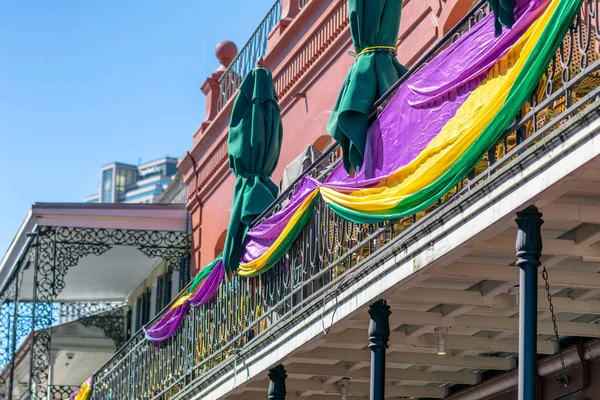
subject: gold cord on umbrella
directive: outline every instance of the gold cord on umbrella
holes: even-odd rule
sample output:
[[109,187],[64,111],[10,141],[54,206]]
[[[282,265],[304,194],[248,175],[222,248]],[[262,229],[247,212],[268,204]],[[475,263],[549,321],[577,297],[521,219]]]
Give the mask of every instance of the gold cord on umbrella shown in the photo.
[[357,58],[365,54],[374,52],[382,50],[389,50],[392,54],[392,52],[395,53],[397,49],[395,46],[369,46],[371,47],[367,47],[360,52],[356,55]]

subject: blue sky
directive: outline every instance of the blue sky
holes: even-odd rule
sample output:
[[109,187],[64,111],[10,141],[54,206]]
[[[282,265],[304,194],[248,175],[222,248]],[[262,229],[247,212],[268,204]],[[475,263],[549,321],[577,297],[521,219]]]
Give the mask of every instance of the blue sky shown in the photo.
[[241,48],[272,5],[275,0],[144,0],[0,0],[0,177],[3,191],[0,195],[0,258],[4,253],[30,206],[35,202],[78,202],[97,190],[100,166],[113,161],[137,164],[138,160],[147,161],[167,155],[179,157],[189,150],[194,132],[204,117],[204,95],[198,90],[204,79],[219,66],[214,54],[215,45],[222,39],[232,40]]

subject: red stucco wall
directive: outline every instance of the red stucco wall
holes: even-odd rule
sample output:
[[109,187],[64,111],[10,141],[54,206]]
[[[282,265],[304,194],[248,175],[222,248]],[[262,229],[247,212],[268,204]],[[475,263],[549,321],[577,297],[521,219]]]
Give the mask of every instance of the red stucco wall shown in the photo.
[[[346,53],[352,48],[347,25],[336,38],[318,56],[316,61],[304,71],[291,88],[280,98],[284,131],[284,139],[279,165],[273,176],[274,182],[279,183],[284,168],[309,144],[313,144],[326,133],[325,128],[345,75],[354,59]],[[226,163],[216,170],[210,182],[197,194],[198,185],[191,163],[183,161],[180,166],[188,188],[189,208],[192,213],[194,262],[197,269],[207,265],[221,249],[223,233],[227,227],[234,183],[234,178],[229,172]],[[398,57],[401,62],[407,65],[413,63],[465,14],[473,3],[473,0],[409,0],[404,2],[404,7],[399,37]],[[273,71],[275,80],[309,40],[319,34],[319,30],[330,14],[342,4],[342,0],[312,0],[286,28],[278,28],[272,33],[269,45],[269,52],[265,58],[265,66]],[[190,156],[195,158],[200,169],[225,135],[229,111],[225,109],[211,121],[205,122],[203,127],[194,134],[194,145]]]

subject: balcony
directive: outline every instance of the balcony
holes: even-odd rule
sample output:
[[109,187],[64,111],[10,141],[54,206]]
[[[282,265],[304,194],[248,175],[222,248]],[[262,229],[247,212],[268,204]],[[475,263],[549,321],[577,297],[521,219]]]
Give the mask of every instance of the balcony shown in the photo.
[[189,235],[186,231],[188,216],[185,206],[174,204],[92,204],[36,203],[27,215],[6,254],[0,262],[0,344],[0,383],[4,396],[12,400],[21,398],[44,399],[66,398],[94,372],[104,365],[125,342],[129,327],[134,326],[136,310],[131,310],[128,298],[131,288],[137,287],[157,266],[173,271],[173,285],[180,289],[187,284],[189,275]]
[[[407,350],[389,357],[397,373],[390,394],[400,397],[446,398],[452,385],[475,386],[486,374],[512,370],[515,365],[515,301],[506,292],[515,285],[515,274],[509,264],[514,256],[514,230],[511,225],[512,211],[533,200],[541,206],[549,227],[546,265],[556,264],[581,255],[593,259],[597,253],[587,240],[575,242],[571,232],[600,224],[590,200],[598,196],[593,163],[597,158],[600,80],[598,49],[600,15],[585,2],[544,77],[517,119],[469,175],[429,209],[401,219],[368,226],[351,223],[336,216],[322,201],[316,205],[310,220],[285,257],[271,271],[250,280],[236,276],[222,284],[213,302],[190,310],[181,329],[165,343],[154,346],[138,331],[94,377],[94,399],[179,399],[229,396],[242,399],[264,398],[264,372],[272,361],[287,360],[293,378],[287,388],[303,397],[339,391],[335,380],[351,374],[357,378],[348,390],[365,395],[363,367],[369,362],[362,349],[367,342],[365,308],[369,301],[385,293],[395,300],[393,315],[395,327],[405,329],[392,335],[395,349],[429,349],[423,352]],[[594,314],[600,313],[595,262],[591,265],[559,268],[552,279],[557,312],[562,312],[564,335],[593,338],[599,333]],[[279,16],[279,1],[220,80],[220,110],[233,96],[242,77],[265,50],[266,36]],[[398,86],[490,12],[483,0],[398,82]],[[460,352],[441,359],[430,351],[436,344],[433,332],[438,324],[458,328],[448,339],[448,346]],[[321,181],[339,161],[334,144],[305,173]],[[551,355],[557,351],[551,323],[542,321],[538,346],[540,354]],[[292,184],[256,222],[261,221],[281,209],[294,189]],[[374,119],[395,93],[394,87],[373,108]],[[202,168],[214,169],[226,155],[226,147]],[[280,79],[293,81],[296,67],[287,67]],[[486,258],[501,265],[493,268],[480,260]],[[276,80],[277,92],[285,92],[287,86]],[[299,377],[327,377],[327,382]],[[447,267],[442,261],[448,258],[454,263]],[[301,63],[309,62],[310,57],[300,56]],[[211,174],[199,176],[200,183]],[[478,333],[493,331],[493,336]]]

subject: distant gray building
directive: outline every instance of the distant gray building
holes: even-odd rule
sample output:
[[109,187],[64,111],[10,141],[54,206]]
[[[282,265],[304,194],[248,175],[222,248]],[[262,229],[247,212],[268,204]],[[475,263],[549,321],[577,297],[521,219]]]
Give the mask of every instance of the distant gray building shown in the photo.
[[187,204],[187,187],[188,186],[184,185],[182,176],[180,172],[177,172],[173,177],[171,183],[166,187],[164,191],[159,197],[156,201],[156,203],[183,204]]
[[137,166],[123,163],[116,162],[106,165],[101,168],[99,189],[97,193],[86,197],[85,202],[90,203],[155,203],[176,175],[178,159],[170,157],[165,157],[160,159],[145,163]]

